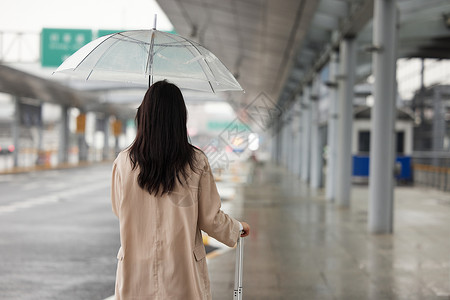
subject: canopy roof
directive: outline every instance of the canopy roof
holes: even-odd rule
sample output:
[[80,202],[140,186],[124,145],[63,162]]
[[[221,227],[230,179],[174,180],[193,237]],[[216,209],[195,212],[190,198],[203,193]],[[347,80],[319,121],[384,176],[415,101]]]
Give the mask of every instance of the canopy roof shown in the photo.
[[[372,34],[373,0],[283,0],[248,0],[244,1],[222,0],[191,0],[187,1],[167,0],[157,0],[173,24],[179,34],[195,39],[217,55],[236,76],[246,91],[245,95],[232,95],[233,99],[242,105],[249,103],[262,91],[281,104],[292,99],[305,83],[310,82],[313,75],[327,63],[332,50],[336,48],[342,38],[348,36],[356,36],[359,45],[357,74],[359,81],[371,74],[371,54],[365,50],[371,46]],[[446,0],[397,0],[399,12],[399,57],[450,58],[450,2]]]

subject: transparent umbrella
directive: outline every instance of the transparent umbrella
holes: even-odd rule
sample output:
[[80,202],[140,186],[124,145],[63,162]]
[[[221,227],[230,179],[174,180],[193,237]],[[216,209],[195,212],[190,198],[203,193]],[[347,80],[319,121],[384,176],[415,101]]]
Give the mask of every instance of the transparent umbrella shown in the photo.
[[243,89],[231,73],[215,55],[199,44],[180,36],[152,29],[153,30],[136,30],[117,33],[98,38],[81,48],[61,64],[55,72],[61,72],[75,75],[88,80],[102,80],[149,84],[161,80],[166,79],[182,88],[186,88],[195,90],[216,92],[223,91],[242,91]]

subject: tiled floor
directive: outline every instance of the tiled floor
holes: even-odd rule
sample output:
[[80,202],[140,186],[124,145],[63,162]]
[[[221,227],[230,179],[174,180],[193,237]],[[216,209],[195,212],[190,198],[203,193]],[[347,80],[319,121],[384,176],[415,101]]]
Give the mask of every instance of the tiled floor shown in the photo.
[[[339,209],[324,199],[324,192],[311,190],[307,186],[280,167],[268,165],[256,170],[252,183],[240,187],[230,205],[230,213],[238,219],[247,221],[252,226],[252,235],[246,238],[244,272],[244,299],[346,299],[371,299],[375,300],[394,299],[414,300],[419,299],[450,299],[450,194],[422,188],[397,187],[395,191],[395,210],[394,235],[373,235],[367,233],[367,213],[368,191],[367,186],[354,186],[352,190],[351,208]],[[232,299],[234,276],[234,251],[229,251],[209,261],[213,300]]]

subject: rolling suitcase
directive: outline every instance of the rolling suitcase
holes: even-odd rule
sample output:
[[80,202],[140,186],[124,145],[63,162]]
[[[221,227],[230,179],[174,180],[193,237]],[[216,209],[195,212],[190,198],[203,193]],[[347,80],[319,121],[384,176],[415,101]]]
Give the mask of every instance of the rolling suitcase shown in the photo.
[[236,249],[236,259],[235,272],[234,293],[233,300],[242,300],[243,293],[242,289],[243,289],[242,279],[243,281],[243,254],[244,242],[244,238],[243,238],[239,236]]

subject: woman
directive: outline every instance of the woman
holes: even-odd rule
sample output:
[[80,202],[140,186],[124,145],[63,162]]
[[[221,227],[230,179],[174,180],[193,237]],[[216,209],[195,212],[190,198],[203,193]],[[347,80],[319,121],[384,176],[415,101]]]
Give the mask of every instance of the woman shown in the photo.
[[202,152],[189,143],[186,126],[187,112],[183,97],[178,87],[165,81],[155,82],[148,90],[136,114],[137,134],[132,146],[120,153],[114,162],[112,178],[112,209],[119,219],[121,247],[117,255],[118,261],[115,290],[116,300],[179,299],[188,300],[211,299],[210,285],[201,230],[225,244],[231,247],[235,245],[242,229],[241,236],[248,236],[250,228],[246,222],[240,223],[220,210],[221,203],[207,158]]

